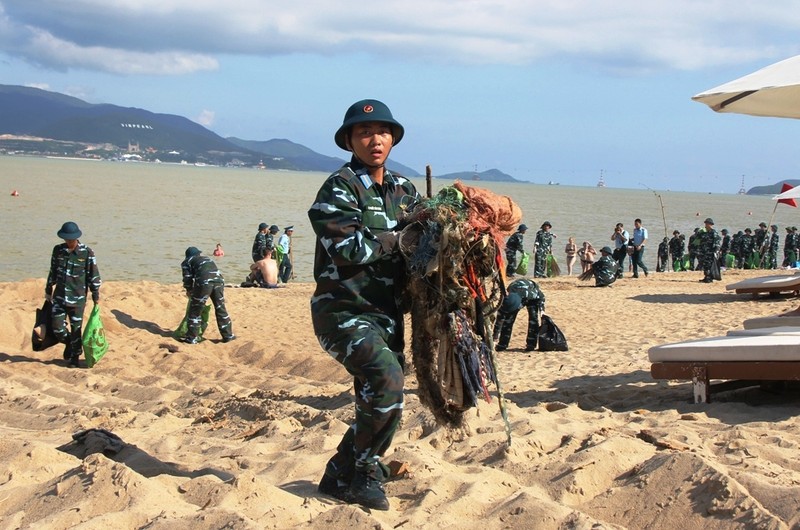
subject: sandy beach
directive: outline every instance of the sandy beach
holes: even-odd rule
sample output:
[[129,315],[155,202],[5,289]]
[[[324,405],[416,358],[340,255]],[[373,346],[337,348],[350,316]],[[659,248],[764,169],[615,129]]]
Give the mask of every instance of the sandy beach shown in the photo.
[[[404,421],[385,460],[404,463],[408,471],[385,487],[392,507],[389,512],[373,512],[319,495],[315,489],[325,464],[353,416],[351,378],[319,346],[311,329],[308,302],[314,284],[297,282],[278,290],[228,288],[225,293],[238,340],[223,345],[212,319],[205,342],[190,347],[170,338],[186,307],[181,286],[146,282],[105,282],[100,306],[111,350],[93,369],[68,369],[61,359],[61,346],[34,353],[29,342],[35,309],[42,304],[44,278],[0,284],[0,528],[94,529],[421,528],[634,528],[722,529],[800,527],[800,423],[797,418],[800,393],[792,389],[776,394],[753,388],[715,395],[712,404],[693,405],[688,382],[655,382],[650,376],[647,348],[661,343],[724,334],[750,317],[777,314],[800,305],[795,297],[755,298],[726,291],[724,285],[767,271],[732,271],[714,285],[698,283],[702,273],[651,274],[646,278],[620,280],[610,289],[596,289],[572,276],[542,280],[548,312],[568,337],[570,352],[523,352],[526,316],[518,318],[510,350],[499,354],[499,373],[506,395],[513,440],[508,448],[496,398],[468,413],[468,429],[456,432],[440,428],[417,398],[415,375],[408,375]],[[71,436],[86,429],[97,429],[77,442]]]

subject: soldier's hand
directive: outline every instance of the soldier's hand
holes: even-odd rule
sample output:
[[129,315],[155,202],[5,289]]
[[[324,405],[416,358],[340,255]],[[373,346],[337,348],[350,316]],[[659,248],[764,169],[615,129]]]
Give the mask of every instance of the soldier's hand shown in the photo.
[[52,303],[52,295],[50,293],[46,293],[45,296],[45,300]]
[[100,297],[100,293],[98,292],[93,292],[92,295],[92,300],[94,304],[97,304],[99,301]]

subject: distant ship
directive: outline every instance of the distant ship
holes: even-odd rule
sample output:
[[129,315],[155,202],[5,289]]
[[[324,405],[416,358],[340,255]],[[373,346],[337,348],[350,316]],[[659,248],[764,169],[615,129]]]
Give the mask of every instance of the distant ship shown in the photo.
[[744,181],[744,176],[742,176],[742,181],[740,189],[739,188],[738,194],[743,195],[744,195],[747,193],[745,188]]
[[601,171],[599,180],[597,184],[597,187],[603,188],[606,187],[606,183],[605,183],[602,170]]

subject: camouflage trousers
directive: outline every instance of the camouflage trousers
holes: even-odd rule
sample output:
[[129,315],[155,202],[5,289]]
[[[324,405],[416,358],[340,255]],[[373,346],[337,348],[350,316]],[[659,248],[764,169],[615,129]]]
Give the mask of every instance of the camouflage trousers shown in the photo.
[[355,402],[355,423],[350,426],[326,467],[325,474],[348,483],[355,470],[377,478],[381,476],[380,458],[389,447],[401,419],[403,407],[404,367],[402,326],[396,326],[393,320],[384,316],[370,315],[358,315],[342,323],[335,331],[317,337],[323,348],[348,370],[354,378]]
[[198,337],[202,322],[201,313],[206,304],[207,300],[211,298],[214,309],[216,321],[219,331],[223,339],[233,337],[232,322],[226,309],[224,295],[224,285],[220,283],[210,283],[203,285],[196,285],[192,292],[187,318],[187,329],[186,338],[190,339]]
[[[508,348],[512,333],[514,324],[519,311],[508,314],[504,314],[499,312],[493,333],[495,339],[500,336],[496,346],[498,350],[504,350]],[[539,319],[541,311],[540,307],[537,302],[527,306],[528,314],[528,326],[526,338],[526,351],[532,351],[536,349],[538,340],[538,335],[540,326]]]
[[713,272],[712,272],[714,264],[717,259],[717,257],[714,252],[705,252],[698,254],[698,262],[702,265],[702,269],[704,273],[704,279],[713,279]]
[[547,277],[547,257],[549,253],[548,251],[537,247],[534,257],[534,278],[542,278]]
[[506,249],[505,253],[506,259],[506,274],[508,277],[512,277],[516,274],[517,262],[516,256],[517,252],[516,250]]
[[[63,299],[54,298],[52,302],[52,319],[53,333],[60,342],[67,345],[67,349],[64,354],[64,358],[78,358],[82,352],[82,323],[85,304],[81,304],[78,306],[66,306]],[[69,320],[70,331],[67,330],[67,317]]]

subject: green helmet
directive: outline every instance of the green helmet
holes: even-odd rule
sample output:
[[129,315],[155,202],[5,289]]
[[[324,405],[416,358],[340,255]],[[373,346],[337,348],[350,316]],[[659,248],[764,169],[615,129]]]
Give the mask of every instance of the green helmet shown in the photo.
[[393,140],[393,145],[399,144],[404,134],[404,129],[402,125],[394,119],[390,110],[385,104],[377,100],[371,99],[366,99],[357,102],[349,107],[344,117],[342,124],[336,132],[334,137],[336,145],[344,150],[348,150],[345,139],[351,127],[356,124],[366,122],[380,122],[389,124],[392,128]]

